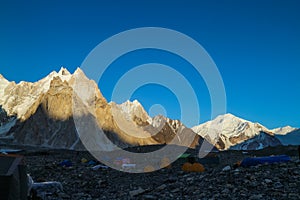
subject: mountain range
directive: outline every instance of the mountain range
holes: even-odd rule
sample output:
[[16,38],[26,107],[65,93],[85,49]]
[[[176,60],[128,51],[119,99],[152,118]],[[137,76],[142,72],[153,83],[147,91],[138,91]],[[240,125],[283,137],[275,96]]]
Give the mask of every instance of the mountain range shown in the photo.
[[[121,104],[109,102],[104,98],[95,82],[87,78],[83,71],[79,67],[72,75],[66,68],[61,68],[59,72],[54,71],[42,79],[34,83],[21,81],[20,83],[10,82],[0,75],[0,143],[10,143],[24,145],[80,150],[84,149],[84,138],[92,138],[94,145],[103,147],[107,150],[113,150],[117,147],[124,148],[134,146],[165,144],[173,144],[195,148],[205,140],[221,150],[233,149],[238,150],[260,149],[269,146],[296,144],[300,144],[299,139],[295,140],[300,133],[298,129],[287,126],[271,130],[258,123],[253,123],[230,114],[221,115],[213,120],[191,128],[187,127],[180,121],[161,116],[150,117],[138,101],[127,101]],[[101,137],[95,133],[102,129],[107,137]]]
[[[203,139],[177,120],[172,120],[162,116],[157,116],[151,119],[138,101],[130,102],[128,101],[120,105],[113,102],[108,103],[101,93],[96,83],[86,77],[83,71],[79,67],[72,75],[66,68],[61,68],[60,72],[52,72],[44,78],[34,83],[26,82],[17,83],[6,80],[2,75],[0,78],[0,103],[7,116],[11,116],[11,120],[2,126],[0,135],[6,140],[9,138],[16,144],[50,147],[52,148],[83,149],[82,138],[89,138],[93,137],[92,141],[97,145],[113,151],[116,146],[123,148],[134,146],[162,144],[167,144],[171,143],[194,147]],[[107,136],[101,138],[95,134],[101,128]],[[75,119],[80,119],[76,121],[88,123],[81,126],[75,126]],[[111,143],[108,140],[112,141],[114,145],[106,146]],[[84,133],[80,139],[79,133]],[[91,129],[86,129],[86,127],[94,127]]]

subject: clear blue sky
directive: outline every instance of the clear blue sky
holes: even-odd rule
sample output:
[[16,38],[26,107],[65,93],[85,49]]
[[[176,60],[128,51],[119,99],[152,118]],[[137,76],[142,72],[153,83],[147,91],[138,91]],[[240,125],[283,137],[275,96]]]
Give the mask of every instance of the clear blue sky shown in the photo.
[[[72,72],[79,66],[90,51],[102,41],[111,36],[127,29],[150,26],[170,28],[181,32],[193,38],[203,46],[214,60],[223,78],[227,96],[227,111],[236,115],[253,121],[257,121],[270,128],[287,125],[300,127],[300,26],[300,1],[294,0],[262,0],[235,1],[229,0],[161,1],[155,0],[145,1],[29,1],[0,1],[0,73],[8,79],[18,82],[22,80],[35,81],[45,76],[53,70],[59,70],[62,65]],[[100,88],[105,97],[110,101],[111,90],[121,74],[135,65],[150,62],[164,63],[182,69],[180,73],[191,77],[191,82],[198,91],[197,95],[200,100],[201,122],[209,120],[210,116],[210,102],[207,89],[203,81],[197,82],[192,70],[188,70],[189,64],[179,58],[166,52],[154,51],[148,51],[131,53],[117,60],[109,69],[106,76],[100,82]],[[158,103],[164,105],[170,118],[179,118],[180,113],[176,96],[166,88],[156,85],[146,85],[135,92],[132,99],[137,98],[148,110],[152,104]]]

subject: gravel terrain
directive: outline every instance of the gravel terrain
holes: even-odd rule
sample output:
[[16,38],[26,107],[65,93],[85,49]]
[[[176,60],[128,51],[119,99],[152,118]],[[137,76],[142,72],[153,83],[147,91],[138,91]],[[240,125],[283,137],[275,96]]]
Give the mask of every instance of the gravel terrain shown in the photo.
[[[110,168],[94,170],[88,164],[80,162],[82,158],[92,161],[93,157],[89,153],[85,152],[76,152],[59,150],[53,151],[44,150],[40,151],[29,150],[24,153],[29,173],[35,182],[52,181],[57,181],[61,183],[63,187],[63,191],[58,191],[46,194],[45,199],[133,199],[253,199],[300,199],[300,163],[297,156],[296,147],[281,147],[268,149],[262,151],[248,152],[229,151],[216,153],[220,161],[219,165],[205,165],[205,172],[182,172],[181,167],[185,160],[181,159],[172,164],[172,167],[149,173],[134,174],[118,171]],[[292,161],[287,163],[280,163],[269,165],[262,165],[246,168],[241,167],[234,169],[232,167],[235,162],[240,160],[244,157],[278,154],[287,154],[291,156]],[[68,167],[59,166],[60,162],[67,159],[72,162],[72,166]],[[226,171],[222,170],[226,165],[232,168]]]

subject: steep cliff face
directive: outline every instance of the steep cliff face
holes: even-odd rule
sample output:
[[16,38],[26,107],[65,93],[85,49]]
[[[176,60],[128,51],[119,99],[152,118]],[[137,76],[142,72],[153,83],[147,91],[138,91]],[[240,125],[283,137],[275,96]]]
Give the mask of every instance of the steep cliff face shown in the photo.
[[61,77],[54,77],[52,81],[51,82],[49,90],[46,92],[42,99],[41,103],[42,107],[49,116],[52,119],[64,121],[72,117],[73,113],[72,108],[73,90],[65,80],[64,82],[59,78]]
[[45,93],[40,95],[38,99],[28,108],[17,124],[10,132],[14,137],[16,143],[21,144],[33,145],[50,147],[61,148],[72,148],[78,137],[75,128],[72,115],[72,99],[73,91],[66,81],[63,82],[59,77],[55,77],[50,81],[49,90]]

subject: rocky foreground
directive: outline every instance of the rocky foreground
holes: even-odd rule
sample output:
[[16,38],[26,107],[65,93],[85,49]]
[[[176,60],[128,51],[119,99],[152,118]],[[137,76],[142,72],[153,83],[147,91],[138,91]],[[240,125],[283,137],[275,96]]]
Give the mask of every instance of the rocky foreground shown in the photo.
[[[273,148],[261,151],[244,153],[236,151],[230,151],[217,153],[221,162],[217,165],[211,166],[205,165],[206,171],[201,173],[193,172],[184,172],[180,169],[185,160],[179,160],[172,164],[171,168],[162,169],[151,173],[133,174],[110,169],[103,169],[93,170],[91,166],[81,162],[82,157],[88,160],[94,159],[87,152],[57,151],[40,151],[36,152],[32,151],[24,153],[29,173],[35,182],[52,181],[57,181],[62,183],[63,187],[63,191],[58,191],[45,195],[45,199],[151,199],[259,199],[300,199],[300,164],[296,152],[296,147],[279,147],[284,149]],[[281,152],[291,155],[292,161],[287,163],[281,163],[269,165],[261,165],[253,167],[223,170],[225,166],[231,166],[237,161],[245,157],[256,155],[258,156],[265,155],[278,154]],[[72,166],[68,167],[57,165],[62,161],[67,159],[72,162]]]

